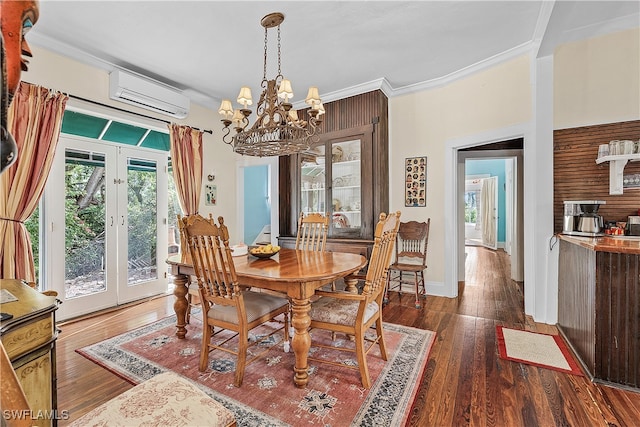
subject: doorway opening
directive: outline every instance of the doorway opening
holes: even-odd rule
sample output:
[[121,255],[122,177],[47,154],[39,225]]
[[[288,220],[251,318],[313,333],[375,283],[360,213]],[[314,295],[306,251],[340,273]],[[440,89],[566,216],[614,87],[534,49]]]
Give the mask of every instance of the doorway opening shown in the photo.
[[459,285],[459,292],[464,289],[464,285],[467,257],[465,247],[470,246],[480,246],[494,250],[504,250],[511,259],[511,279],[517,282],[523,282],[523,230],[522,226],[523,186],[523,137],[494,143],[467,147],[458,151],[458,157],[461,179],[458,186],[458,200],[462,201],[459,207],[462,212],[458,216],[461,223],[457,226],[463,235],[459,240],[463,256],[458,257]]
[[270,176],[270,169],[269,165],[257,165],[244,168],[244,207],[245,211],[244,220],[244,241],[249,245],[265,245],[271,243],[271,211]]
[[238,228],[237,232],[240,241],[248,245],[277,244],[277,239],[279,232],[279,198],[274,196],[278,190],[278,157],[252,157],[244,156],[237,162],[237,209],[238,215],[237,220]]

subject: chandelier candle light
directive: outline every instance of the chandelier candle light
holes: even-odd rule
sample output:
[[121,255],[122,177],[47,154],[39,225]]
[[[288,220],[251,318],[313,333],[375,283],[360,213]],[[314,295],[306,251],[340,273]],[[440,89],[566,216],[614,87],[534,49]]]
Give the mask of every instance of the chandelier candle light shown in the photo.
[[[307,150],[311,144],[319,141],[319,129],[324,111],[317,87],[310,87],[305,102],[311,107],[308,111],[309,121],[300,120],[290,101],[293,96],[291,82],[281,75],[280,26],[284,19],[283,13],[275,12],[262,17],[261,24],[265,29],[264,50],[264,73],[261,85],[263,89],[257,105],[257,118],[253,125],[249,127],[249,117],[252,112],[248,107],[253,103],[250,87],[245,86],[241,88],[237,101],[243,108],[234,110],[230,100],[223,99],[219,111],[222,116],[225,133],[222,140],[227,144],[231,144],[235,152],[244,155],[263,157],[287,155]],[[267,80],[267,56],[268,28],[278,27],[278,75],[272,80]],[[232,124],[236,134],[230,137]]]

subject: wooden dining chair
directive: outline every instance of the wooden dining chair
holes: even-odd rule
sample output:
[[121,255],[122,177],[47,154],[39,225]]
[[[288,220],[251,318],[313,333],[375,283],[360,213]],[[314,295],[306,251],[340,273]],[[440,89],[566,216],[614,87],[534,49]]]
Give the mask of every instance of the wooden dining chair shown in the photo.
[[295,249],[300,250],[321,251],[325,250],[330,217],[328,213],[324,215],[320,213],[311,213],[305,216],[305,214],[301,213],[298,220],[298,226]]
[[[325,251],[330,218],[328,213],[323,214],[319,213],[312,213],[305,215],[302,211],[298,220],[298,225],[295,249],[298,250]],[[335,281],[330,286],[332,290],[335,290]]]
[[[222,217],[218,217],[218,226],[198,214],[183,219],[183,231],[190,251],[199,289],[203,316],[203,331],[199,370],[203,373],[207,368],[210,351],[219,350],[236,355],[237,359],[234,386],[241,386],[246,365],[283,341],[287,352],[289,341],[288,324],[289,300],[285,298],[263,293],[253,292],[240,286],[238,281],[231,250],[229,246],[229,233]],[[248,332],[280,315],[284,315],[284,326],[277,328],[254,342],[249,343]],[[256,354],[247,362],[247,350],[269,338],[280,331],[284,332],[284,339]],[[217,335],[226,330],[234,332],[238,338],[237,351],[227,345],[231,339],[227,336],[220,337]]]
[[31,427],[33,423],[30,417],[19,416],[9,417],[8,415],[12,413],[19,414],[17,413],[26,414],[30,413],[30,408],[28,400],[21,383],[16,374],[6,350],[0,340],[0,378],[2,378],[2,386],[0,389],[0,407],[3,411],[2,426],[13,427]]
[[[186,297],[188,305],[185,319],[187,324],[190,324],[190,321],[192,309],[200,306],[200,301],[199,288],[197,283],[198,282],[192,279],[188,284]],[[183,231],[184,225],[183,217],[178,214],[177,217],[178,221],[177,221],[180,239],[180,250],[184,252],[189,252],[188,245]],[[215,222],[211,214],[206,219],[214,226]],[[188,219],[188,216],[184,217]]]
[[[315,291],[321,297],[312,304],[310,314],[311,320],[310,327],[346,334],[355,338],[355,349],[342,346],[330,346],[312,342],[312,346],[335,348],[344,351],[356,352],[357,366],[349,366],[339,361],[309,358],[311,360],[359,370],[363,386],[370,389],[371,384],[366,357],[369,351],[377,344],[383,360],[387,360],[386,346],[384,340],[382,317],[382,300],[386,282],[386,278],[400,221],[400,211],[388,215],[381,213],[375,229],[374,242],[362,293],[358,294],[341,291]],[[375,338],[365,337],[366,332],[375,325]]]
[[[401,293],[403,284],[413,284],[415,289],[415,307],[419,309],[422,305],[421,298],[426,298],[424,272],[427,267],[426,262],[428,243],[430,224],[430,218],[425,222],[421,222],[413,221],[400,223],[395,250],[395,261],[390,265],[385,294],[384,303],[388,302],[388,291],[397,288]],[[411,282],[404,280],[403,275],[407,273],[413,275],[413,279]],[[396,285],[392,285],[395,281]]]

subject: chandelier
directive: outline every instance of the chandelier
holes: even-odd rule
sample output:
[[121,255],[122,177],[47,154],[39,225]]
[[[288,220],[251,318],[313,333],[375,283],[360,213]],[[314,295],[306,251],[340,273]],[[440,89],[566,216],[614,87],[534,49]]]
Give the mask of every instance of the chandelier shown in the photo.
[[[290,100],[293,96],[291,82],[281,75],[281,56],[280,25],[284,19],[283,13],[275,12],[262,17],[261,24],[265,29],[264,46],[264,72],[261,84],[262,90],[256,111],[257,116],[253,125],[249,126],[249,117],[252,112],[248,107],[253,103],[250,87],[245,86],[241,87],[237,102],[243,107],[234,111],[230,100],[224,98],[218,111],[223,117],[224,132],[223,141],[233,147],[234,152],[244,155],[263,157],[287,155],[307,150],[314,143],[319,141],[319,129],[324,111],[317,87],[310,87],[305,101],[309,106],[308,121],[299,119],[296,110],[293,110]],[[277,27],[278,38],[277,42],[278,68],[276,77],[272,80],[267,80],[267,56],[268,28]],[[235,134],[231,135],[231,126],[235,130]]]

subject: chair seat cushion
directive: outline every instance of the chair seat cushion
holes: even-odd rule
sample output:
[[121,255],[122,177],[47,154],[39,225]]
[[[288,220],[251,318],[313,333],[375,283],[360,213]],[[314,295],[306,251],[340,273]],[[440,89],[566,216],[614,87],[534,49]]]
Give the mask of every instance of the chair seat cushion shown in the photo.
[[101,426],[140,426],[144,425],[167,426],[225,426],[234,425],[235,421],[234,415],[220,403],[208,396],[196,386],[184,378],[172,372],[165,372],[143,382],[96,408],[69,425],[76,427]]
[[393,270],[398,270],[414,272],[418,272],[422,271],[427,267],[420,264],[398,263],[393,263],[389,268]]
[[191,282],[188,287],[188,294],[192,295],[199,296],[199,287],[197,282]]
[[[360,302],[360,301],[345,300],[329,297],[323,297],[312,303],[310,314],[312,321],[316,321],[336,324],[348,326],[354,326]],[[364,322],[369,321],[379,310],[378,304],[374,301],[368,303],[365,309]]]
[[[245,291],[243,295],[247,317],[247,322],[252,322],[260,317],[289,304],[288,299],[264,293]],[[227,322],[234,324],[238,324],[237,312],[235,306],[213,305],[208,312],[208,317],[212,319]]]

